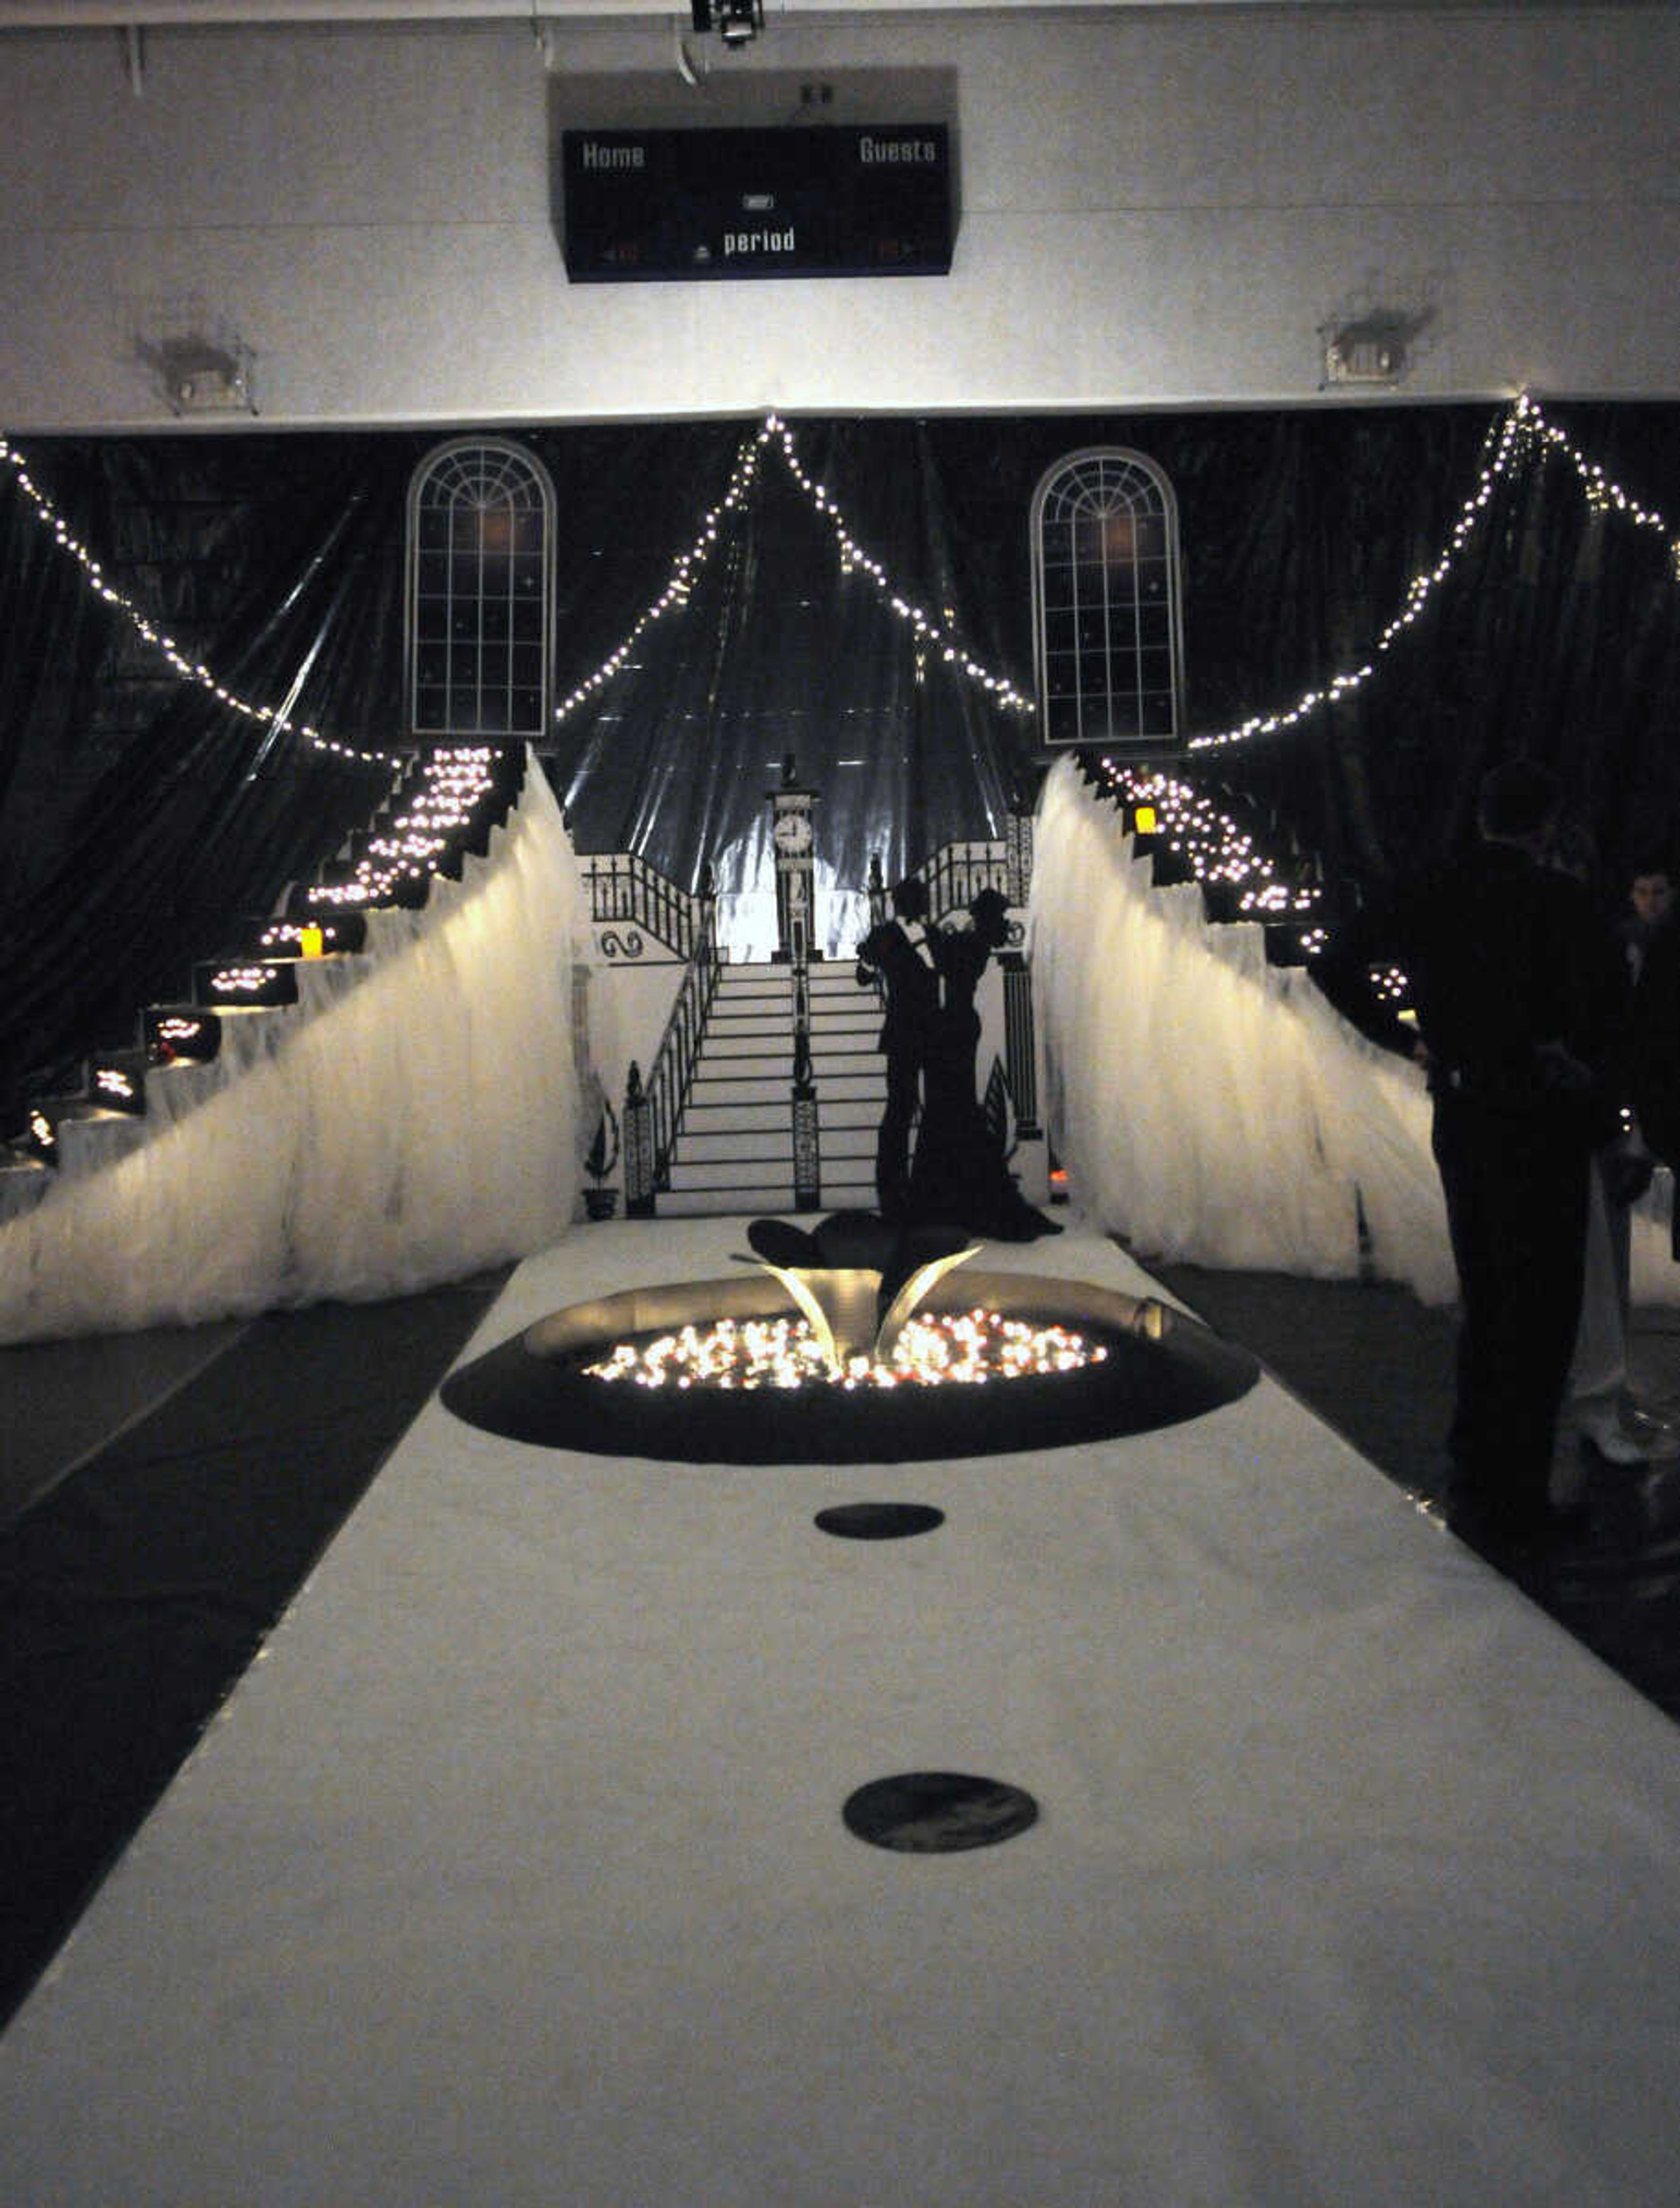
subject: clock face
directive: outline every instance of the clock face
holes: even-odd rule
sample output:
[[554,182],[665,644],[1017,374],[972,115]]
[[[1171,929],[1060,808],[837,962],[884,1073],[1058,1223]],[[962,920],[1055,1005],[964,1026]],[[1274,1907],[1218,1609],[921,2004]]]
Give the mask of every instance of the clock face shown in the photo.
[[812,824],[808,816],[802,813],[785,813],[777,816],[772,827],[772,837],[777,849],[784,855],[801,855],[811,847],[813,837]]

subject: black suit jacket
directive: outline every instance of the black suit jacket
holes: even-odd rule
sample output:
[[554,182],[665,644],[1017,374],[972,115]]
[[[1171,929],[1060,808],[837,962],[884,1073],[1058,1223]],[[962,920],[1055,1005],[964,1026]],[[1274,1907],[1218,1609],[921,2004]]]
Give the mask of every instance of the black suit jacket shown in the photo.
[[890,1054],[909,1053],[924,1055],[929,1035],[939,1011],[939,986],[937,971],[923,959],[903,924],[894,918],[873,929],[860,948],[861,960],[881,977],[887,991],[885,1017],[877,1047]]

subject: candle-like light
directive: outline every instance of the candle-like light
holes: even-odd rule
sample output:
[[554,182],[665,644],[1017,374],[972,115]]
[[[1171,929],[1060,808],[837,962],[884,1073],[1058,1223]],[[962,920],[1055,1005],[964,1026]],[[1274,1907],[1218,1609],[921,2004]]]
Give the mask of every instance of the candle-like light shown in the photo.
[[584,1370],[592,1378],[647,1387],[792,1389],[837,1385],[847,1389],[977,1384],[1074,1371],[1106,1359],[1107,1349],[1059,1325],[1042,1327],[978,1308],[957,1315],[921,1312],[902,1330],[889,1363],[855,1354],[839,1373],[831,1372],[809,1322],[789,1316],[762,1320],[720,1319],[704,1329],[693,1323],[647,1341],[621,1343]]

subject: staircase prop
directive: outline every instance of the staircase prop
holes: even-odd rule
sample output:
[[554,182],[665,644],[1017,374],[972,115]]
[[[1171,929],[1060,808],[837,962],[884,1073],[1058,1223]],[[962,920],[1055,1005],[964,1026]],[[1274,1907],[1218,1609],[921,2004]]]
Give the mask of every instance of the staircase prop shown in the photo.
[[795,979],[790,964],[765,961],[720,965],[710,1017],[656,1198],[660,1215],[873,1209],[875,1136],[885,1099],[885,1065],[875,1048],[880,1011],[873,993],[857,986],[850,963],[814,962],[808,969],[803,1046],[796,1039]]
[[1179,853],[1166,852],[1065,760],[1052,770],[1041,812],[1033,897],[1035,987],[1043,1025],[1051,1138],[1087,1213],[1146,1255],[1200,1264],[1349,1279],[1368,1270],[1410,1284],[1425,1302],[1449,1300],[1455,1283],[1421,1081],[1340,1020],[1301,968],[1299,942],[1279,959],[1264,911],[1221,913]]
[[554,1237],[571,1219],[580,1180],[572,1025],[571,939],[582,922],[582,886],[553,795],[521,753],[477,747],[417,756],[381,810],[315,880],[294,886],[279,913],[240,930],[223,957],[198,963],[192,1002],[147,1008],[133,1046],[90,1059],[79,1091],[32,1105],[27,1134],[0,1161],[0,1341],[225,1315],[327,1294],[390,1293],[455,1275]]
[[638,854],[626,852],[582,857],[579,861],[589,891],[592,921],[603,927],[600,945],[609,963],[631,962],[643,958],[650,939],[685,962],[692,961],[707,933],[715,940],[715,897],[708,869],[699,895],[682,890]]
[[[874,1146],[885,1096],[885,1065],[876,1046],[882,1011],[877,993],[858,987],[851,962],[822,961],[797,929],[778,959],[728,962],[717,945],[709,876],[692,958],[648,1075],[632,1065],[621,1116],[627,1216],[870,1210],[875,1205]],[[1005,837],[956,842],[934,853],[921,871],[938,919],[958,921],[980,889],[1001,889],[1014,908],[1024,904],[1031,875],[1032,819],[1014,813]],[[1017,1141],[1041,1140],[1030,976],[1017,915],[1011,948],[999,955],[1005,1048],[996,1075],[1005,1085]],[[633,915],[639,927],[655,904],[626,859],[588,861],[597,922],[610,916],[604,900],[633,895],[645,900]],[[879,860],[873,861],[867,888],[872,915],[885,909]]]
[[683,981],[645,1085],[633,1063],[625,1102],[627,1216],[653,1216],[657,1191],[668,1186],[671,1153],[710,1017],[722,961],[717,939],[715,887],[709,866],[700,883],[699,922]]

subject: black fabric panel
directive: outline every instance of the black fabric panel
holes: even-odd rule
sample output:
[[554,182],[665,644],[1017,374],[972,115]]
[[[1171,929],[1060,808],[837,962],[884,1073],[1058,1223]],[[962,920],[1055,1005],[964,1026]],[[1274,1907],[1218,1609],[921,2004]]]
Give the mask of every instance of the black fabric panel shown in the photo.
[[[27,635],[9,628],[0,659],[8,674],[23,659],[85,670],[78,682],[59,680],[9,733],[20,762],[0,823],[9,895],[0,926],[0,991],[14,1117],[21,1088],[73,1082],[75,1053],[130,1041],[140,1006],[185,992],[194,960],[215,956],[237,918],[268,910],[287,879],[313,870],[376,807],[391,771],[345,761],[251,722],[196,684],[179,681],[120,614],[81,587],[43,609],[43,627]],[[307,665],[295,717],[330,719],[377,665],[365,603],[368,566],[400,562],[400,489],[393,511],[350,458],[267,439],[53,447],[30,461],[40,487],[67,514],[99,508],[104,525],[83,535],[112,583],[234,693],[260,705],[279,702]],[[9,543],[46,536],[33,513],[14,496],[4,513]]]
[[[603,691],[598,705],[561,726],[552,748],[557,783],[584,849],[639,849],[661,869],[691,888],[709,858],[725,891],[752,879],[750,844],[765,832],[765,795],[790,753],[802,777],[822,790],[819,824],[823,857],[859,885],[874,854],[891,877],[945,841],[1000,832],[1010,730],[1005,717],[954,677],[936,652],[918,659],[904,625],[864,575],[843,573],[831,531],[791,479],[777,450],[765,450],[758,492],[699,574],[686,609],[651,627],[637,646],[635,662]],[[937,481],[918,453],[915,423],[802,424],[796,435],[802,464],[850,518],[855,540],[887,567],[904,595],[933,611],[955,603],[958,583],[942,542]],[[586,654],[574,663],[585,674],[600,662]]]
[[0,1535],[0,2025],[27,1991],[403,1432],[506,1277],[495,1277],[372,1305],[321,1305],[259,1319],[202,1374],[63,1482]]
[[[1209,732],[1281,707],[1361,661],[1448,537],[1503,409],[1384,405],[1114,417],[808,419],[793,424],[801,459],[903,595],[951,626],[976,658],[1027,692],[1033,687],[1028,520],[1034,487],[1053,461],[1095,442],[1134,447],[1166,469],[1181,509],[1189,725]],[[0,492],[0,1052],[17,1100],[84,1048],[123,1039],[141,1004],[173,993],[229,927],[326,858],[383,793],[382,776],[268,735],[172,675],[55,550],[8,474]],[[1035,732],[926,653],[863,575],[842,573],[832,537],[767,446],[757,496],[717,522],[717,542],[685,606],[645,627],[625,668],[557,724],[545,752],[582,849],[636,849],[687,886],[711,860],[727,890],[761,865],[765,793],[787,753],[821,790],[820,848],[842,879],[861,884],[873,855],[892,878],[950,838],[996,834],[1011,792],[1036,779]],[[1484,765],[1521,748],[1557,765],[1613,875],[1680,817],[1680,593],[1664,538],[1590,509],[1568,464],[1532,453],[1494,498],[1449,579],[1364,691],[1287,731],[1185,763],[1211,794],[1251,803],[1279,846],[1317,864],[1337,894],[1455,843]],[[403,541],[408,480],[435,435],[360,432],[43,441],[28,465],[117,583],[233,690],[269,705],[306,669],[296,712],[332,735],[385,749],[404,737]],[[561,699],[603,666],[722,503],[751,420],[513,431],[549,467],[558,495],[555,677]],[[1605,473],[1671,517],[1680,514],[1680,409],[1585,405],[1551,411]]]

